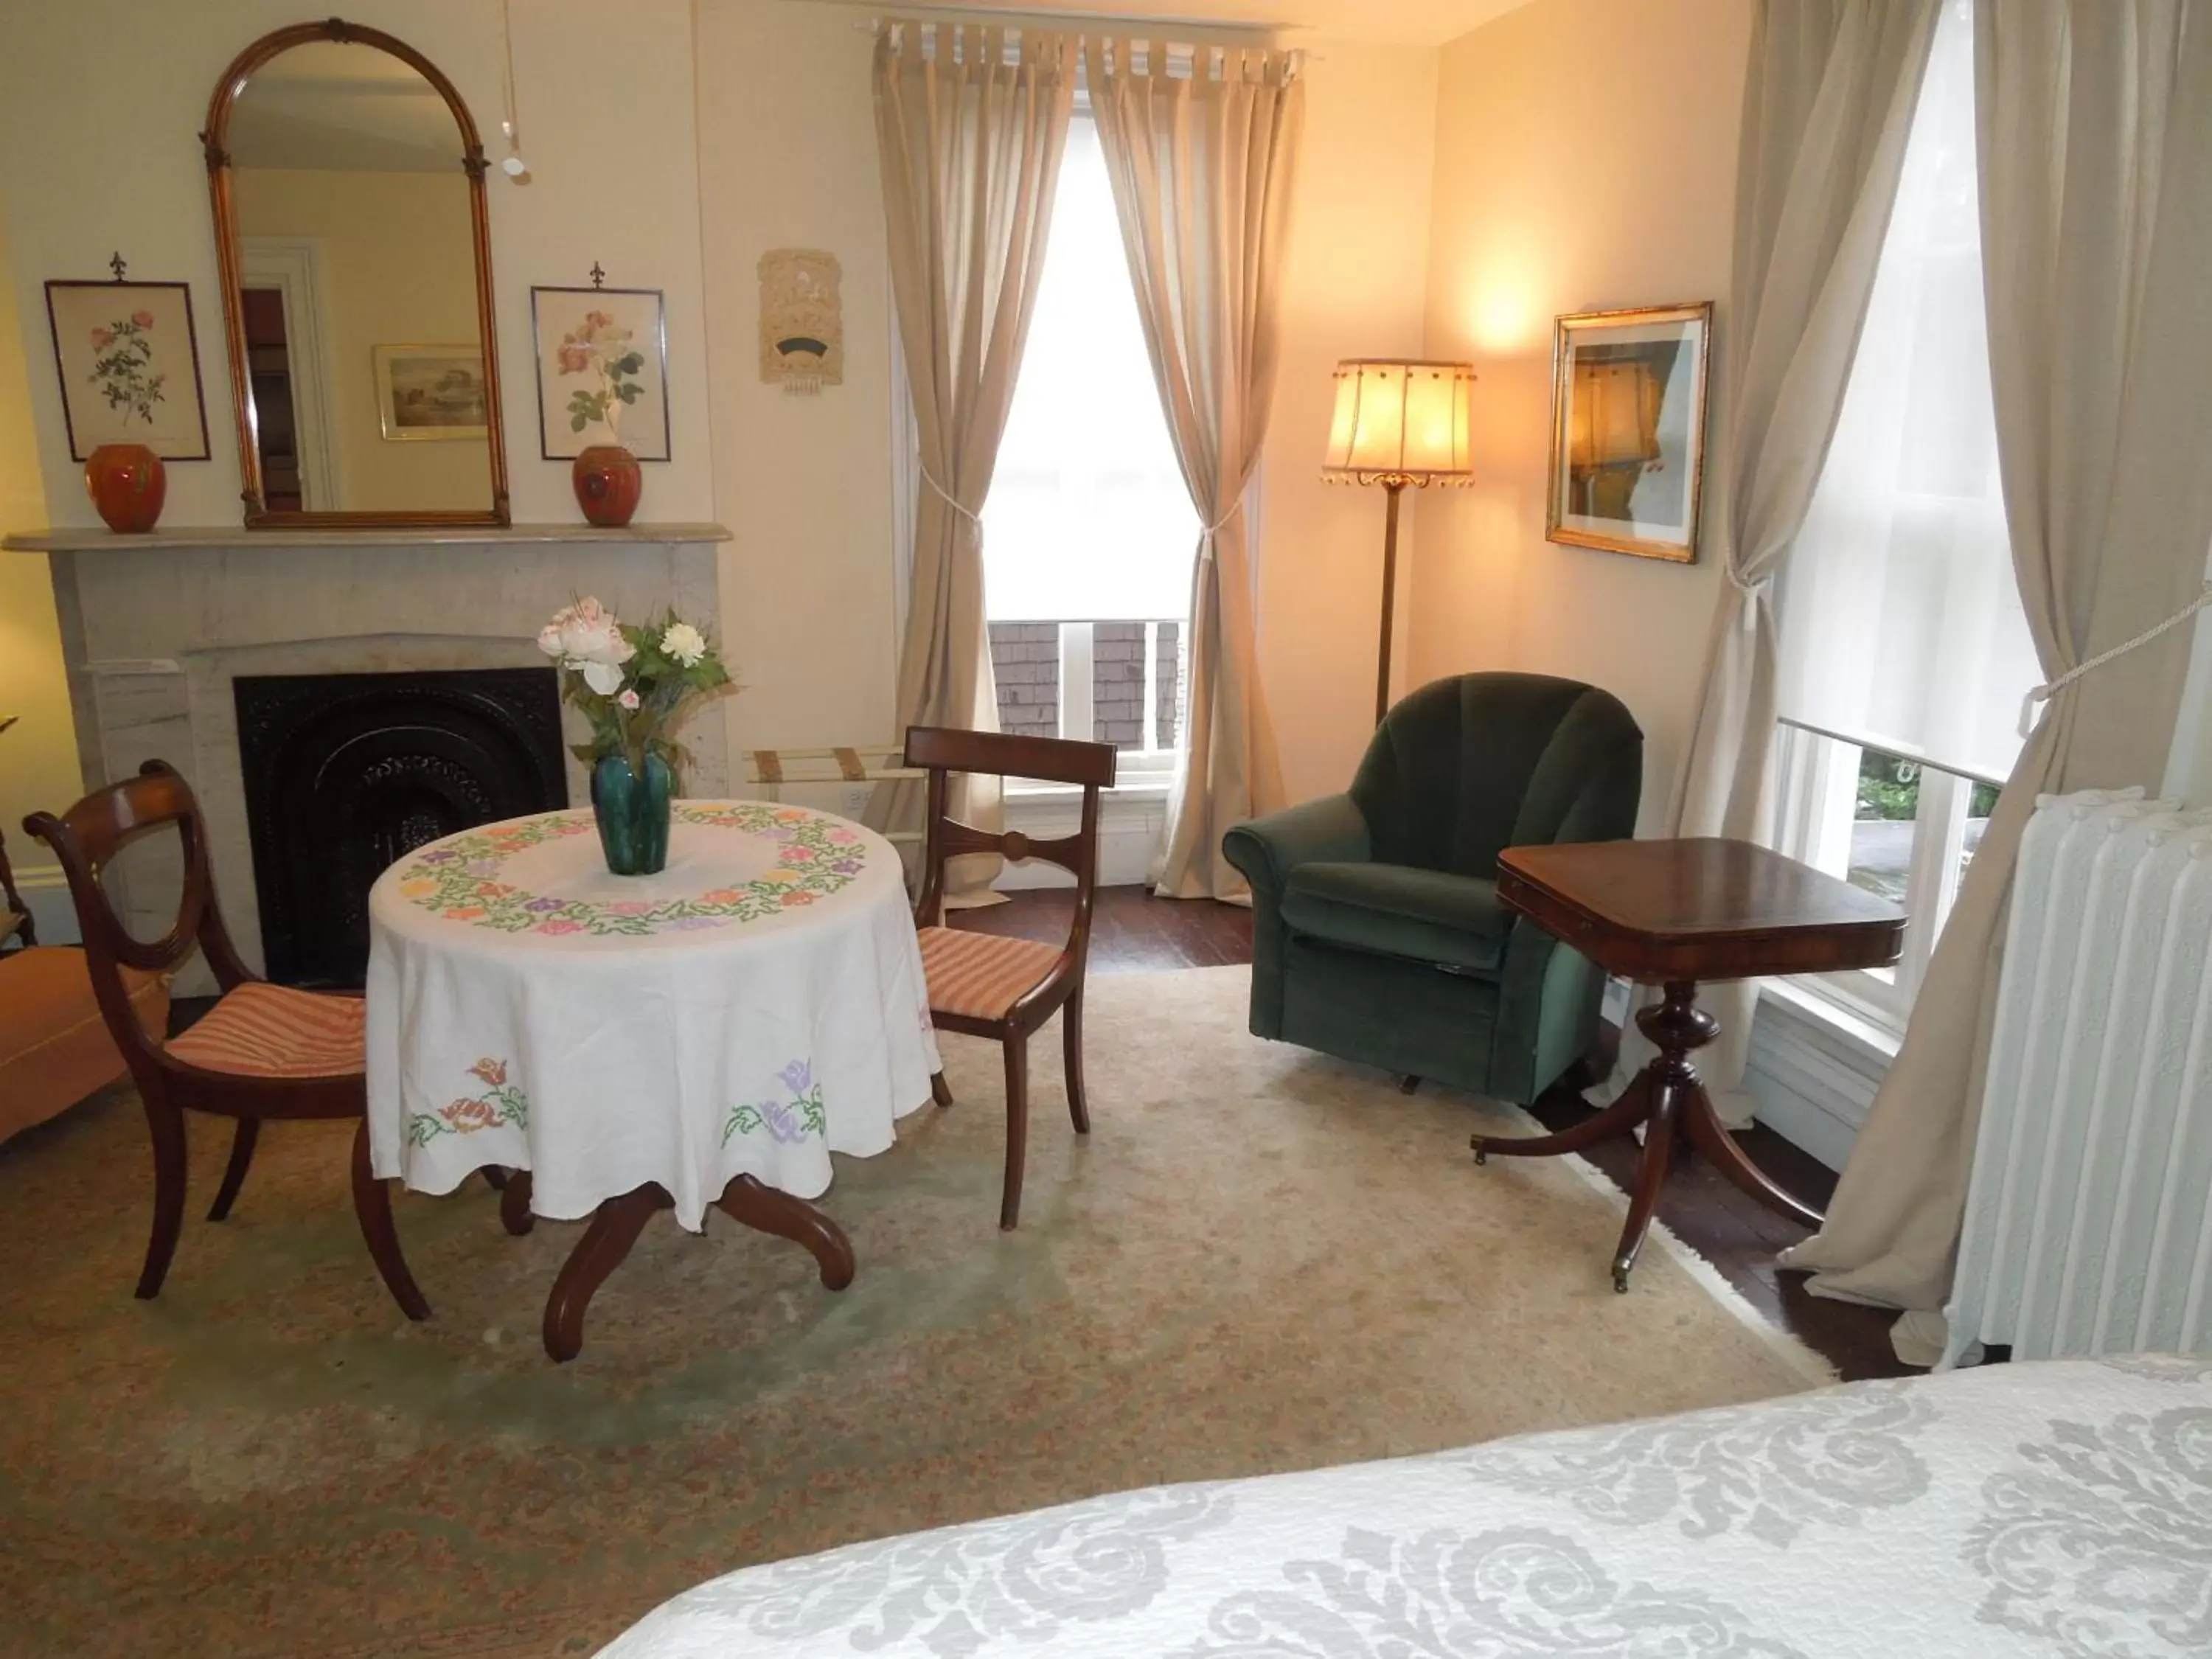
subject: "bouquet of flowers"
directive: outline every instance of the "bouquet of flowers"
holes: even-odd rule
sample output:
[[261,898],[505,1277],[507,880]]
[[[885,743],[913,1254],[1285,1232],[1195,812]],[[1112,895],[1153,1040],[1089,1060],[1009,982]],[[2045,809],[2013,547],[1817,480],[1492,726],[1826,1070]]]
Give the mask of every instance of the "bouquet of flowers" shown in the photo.
[[701,629],[671,612],[641,627],[623,623],[595,598],[586,597],[561,610],[539,633],[538,647],[561,664],[563,699],[581,712],[592,727],[592,741],[574,746],[578,757],[592,764],[614,756],[627,760],[634,774],[644,775],[647,757],[656,757],[673,769],[680,764],[683,753],[670,734],[698,702],[730,684],[729,675],[713,644]]

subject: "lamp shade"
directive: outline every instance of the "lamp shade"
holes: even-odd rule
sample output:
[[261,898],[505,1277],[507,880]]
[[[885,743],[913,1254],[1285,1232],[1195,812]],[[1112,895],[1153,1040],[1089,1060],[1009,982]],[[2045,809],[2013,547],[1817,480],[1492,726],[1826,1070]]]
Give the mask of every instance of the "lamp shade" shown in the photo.
[[1662,453],[1657,428],[1666,389],[1647,361],[1577,361],[1570,441],[1570,465],[1576,470],[1656,461]]
[[1333,476],[1420,482],[1468,477],[1472,472],[1469,431],[1473,368],[1466,363],[1410,360],[1345,360],[1335,368],[1335,401],[1324,471]]

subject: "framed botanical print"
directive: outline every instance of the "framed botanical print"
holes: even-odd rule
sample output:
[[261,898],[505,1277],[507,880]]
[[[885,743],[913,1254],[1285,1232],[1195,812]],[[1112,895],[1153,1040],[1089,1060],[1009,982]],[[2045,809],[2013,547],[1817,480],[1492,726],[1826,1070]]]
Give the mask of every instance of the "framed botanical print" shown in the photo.
[[82,462],[101,444],[139,443],[166,460],[207,460],[210,452],[187,283],[54,280],[44,285],[71,458]]
[[1685,562],[1696,559],[1706,423],[1707,367],[1712,306],[1709,302],[1565,315],[1557,319],[1547,538],[1554,542]]
[[616,444],[626,447],[639,461],[668,461],[671,453],[664,298],[660,290],[589,288],[532,287],[532,295],[542,454],[548,460],[571,459],[590,446]]
[[486,441],[489,403],[482,351],[474,342],[444,343],[378,344],[372,347],[372,380],[378,402],[380,434],[386,441]]

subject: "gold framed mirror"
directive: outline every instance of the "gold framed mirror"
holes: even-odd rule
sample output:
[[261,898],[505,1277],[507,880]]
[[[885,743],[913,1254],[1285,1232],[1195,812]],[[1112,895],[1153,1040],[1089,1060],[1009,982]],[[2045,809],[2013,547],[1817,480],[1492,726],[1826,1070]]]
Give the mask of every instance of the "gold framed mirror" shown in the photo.
[[384,32],[335,19],[275,30],[237,56],[216,87],[202,138],[209,173],[248,527],[502,526],[511,521],[497,367],[483,152],[468,108],[450,81],[420,52]]

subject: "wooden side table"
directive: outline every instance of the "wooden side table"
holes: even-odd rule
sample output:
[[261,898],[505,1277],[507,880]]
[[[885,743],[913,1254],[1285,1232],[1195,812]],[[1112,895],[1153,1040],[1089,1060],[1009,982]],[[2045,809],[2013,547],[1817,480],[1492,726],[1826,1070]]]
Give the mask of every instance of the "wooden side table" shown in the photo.
[[1477,1164],[1491,1155],[1536,1157],[1578,1152],[1644,1126],[1642,1159],[1612,1269],[1616,1291],[1626,1291],[1679,1137],[1684,1137],[1747,1194],[1812,1227],[1824,1218],[1784,1191],[1751,1162],[1721,1123],[1689,1055],[1718,1034],[1718,1020],[1694,1005],[1698,982],[1884,967],[1899,958],[1907,918],[1894,904],[1753,843],[1716,838],[1552,844],[1505,849],[1500,858],[1497,889],[1500,901],[1613,975],[1663,988],[1663,1000],[1638,1012],[1638,1025],[1660,1052],[1614,1103],[1562,1132],[1535,1137],[1473,1137]]

